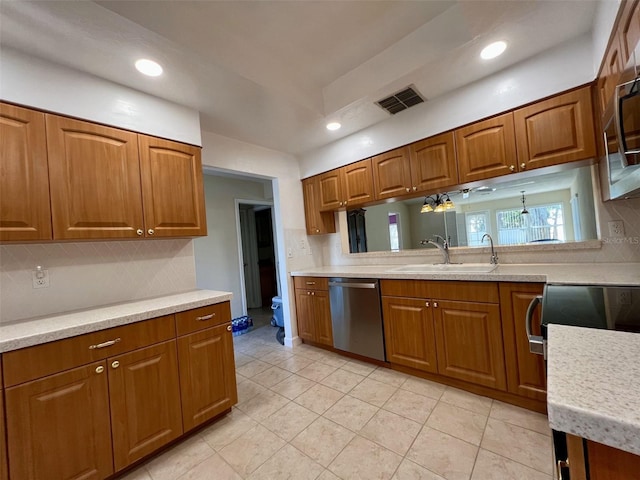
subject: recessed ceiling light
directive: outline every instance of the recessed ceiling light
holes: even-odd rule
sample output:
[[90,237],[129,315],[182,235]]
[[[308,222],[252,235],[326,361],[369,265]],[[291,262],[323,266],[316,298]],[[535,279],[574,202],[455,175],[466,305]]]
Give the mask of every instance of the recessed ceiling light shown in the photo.
[[152,60],[146,59],[140,59],[135,62],[135,66],[138,71],[145,75],[154,77],[163,74],[163,67],[156,62]]
[[333,131],[337,130],[341,128],[341,124],[337,122],[331,122],[327,124],[326,127],[328,130]]
[[498,41],[493,43],[492,43],[485,47],[481,52],[480,56],[484,59],[491,59],[496,57],[500,55],[505,51],[507,46],[506,42],[502,41]]

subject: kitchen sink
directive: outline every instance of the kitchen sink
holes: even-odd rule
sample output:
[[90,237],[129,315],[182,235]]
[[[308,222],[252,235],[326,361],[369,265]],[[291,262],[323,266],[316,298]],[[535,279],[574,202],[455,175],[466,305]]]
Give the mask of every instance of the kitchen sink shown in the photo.
[[447,264],[438,263],[434,264],[421,264],[405,265],[389,270],[395,272],[418,273],[488,273],[494,270],[498,266],[491,264],[455,263]]

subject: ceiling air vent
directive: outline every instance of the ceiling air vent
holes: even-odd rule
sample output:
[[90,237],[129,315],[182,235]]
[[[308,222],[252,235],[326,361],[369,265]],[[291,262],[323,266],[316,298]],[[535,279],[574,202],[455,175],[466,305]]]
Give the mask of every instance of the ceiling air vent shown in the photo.
[[417,104],[425,102],[425,100],[417,91],[414,86],[410,86],[386,98],[377,101],[376,104],[390,113],[395,114],[401,111],[409,108]]

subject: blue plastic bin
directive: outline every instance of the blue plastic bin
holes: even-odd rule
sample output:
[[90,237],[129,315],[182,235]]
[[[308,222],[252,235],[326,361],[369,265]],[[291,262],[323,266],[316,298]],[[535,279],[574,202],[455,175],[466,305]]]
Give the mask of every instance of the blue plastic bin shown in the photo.
[[273,313],[273,318],[272,316],[274,326],[283,327],[284,326],[282,300],[281,296],[276,296],[272,298],[272,306],[271,306]]

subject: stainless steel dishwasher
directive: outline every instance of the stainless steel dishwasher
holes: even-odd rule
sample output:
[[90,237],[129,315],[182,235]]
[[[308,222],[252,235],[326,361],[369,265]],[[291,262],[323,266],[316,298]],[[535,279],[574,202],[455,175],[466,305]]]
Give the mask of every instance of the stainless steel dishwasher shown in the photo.
[[329,285],[330,305],[333,333],[334,348],[383,361],[385,361],[384,331],[382,320],[379,281],[375,279],[349,278],[329,278]]

